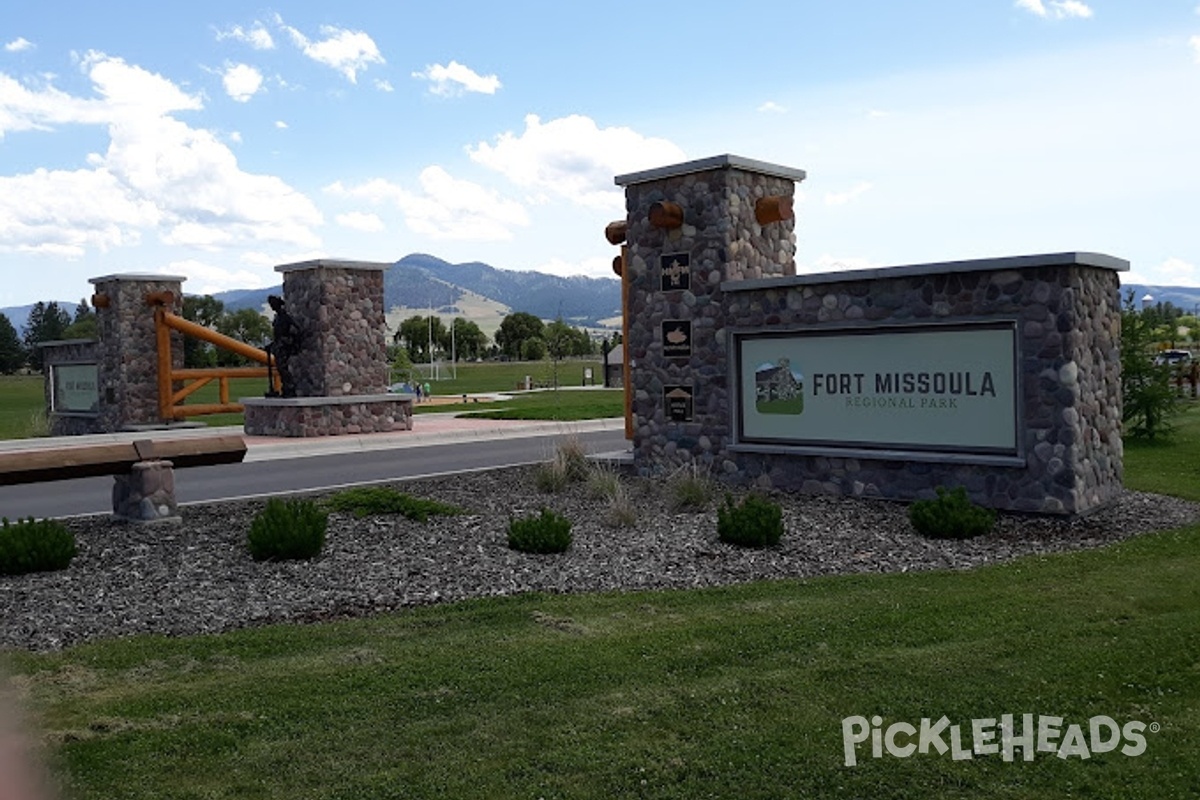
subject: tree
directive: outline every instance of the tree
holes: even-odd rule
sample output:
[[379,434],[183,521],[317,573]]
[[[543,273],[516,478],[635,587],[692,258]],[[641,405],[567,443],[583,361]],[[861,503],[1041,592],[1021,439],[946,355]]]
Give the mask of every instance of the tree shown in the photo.
[[415,363],[427,363],[431,360],[430,339],[435,348],[442,346],[442,341],[449,342],[445,326],[437,316],[413,316],[403,321],[394,336],[394,341],[407,349],[411,361]]
[[[218,322],[224,313],[224,304],[210,295],[198,296],[185,295],[183,301],[183,318],[211,329],[216,328]],[[216,349],[212,344],[191,336],[184,336],[184,367],[192,368],[216,366],[217,362]]]
[[27,352],[30,366],[37,371],[41,371],[43,364],[42,353],[38,345],[43,342],[60,340],[71,323],[71,317],[58,306],[57,302],[46,303],[39,301],[32,309],[24,331],[23,342]]
[[489,339],[474,322],[457,316],[452,323],[452,330],[453,336],[452,343],[454,352],[459,359],[473,360],[482,356],[486,351]]
[[545,358],[547,353],[546,343],[541,337],[533,337],[523,341],[521,350],[518,357],[523,360],[530,361],[539,361]]
[[76,308],[72,322],[63,332],[63,339],[96,339],[98,335],[98,320],[96,314],[90,307],[86,299],[82,299]]
[[542,338],[545,326],[539,318],[526,312],[515,312],[505,317],[495,335],[495,340],[502,352],[512,358],[524,358],[525,343],[530,340]]
[[1129,291],[1121,316],[1121,366],[1123,417],[1126,435],[1141,439],[1169,438],[1172,432],[1171,418],[1179,409],[1175,390],[1171,382],[1171,366],[1154,364],[1154,358],[1161,331],[1157,317],[1136,311],[1133,292]]
[[[218,332],[256,347],[263,348],[272,340],[272,322],[255,309],[247,308],[223,314],[217,322],[216,328]],[[242,366],[250,363],[247,358],[228,350],[218,349],[216,357],[218,366]]]
[[574,344],[573,329],[564,323],[560,317],[546,325],[543,338],[546,346],[546,351],[553,363],[553,382],[554,388],[558,389],[558,364],[561,359],[571,354]]
[[7,316],[0,312],[0,374],[12,374],[19,370],[26,362],[26,354],[16,330]]

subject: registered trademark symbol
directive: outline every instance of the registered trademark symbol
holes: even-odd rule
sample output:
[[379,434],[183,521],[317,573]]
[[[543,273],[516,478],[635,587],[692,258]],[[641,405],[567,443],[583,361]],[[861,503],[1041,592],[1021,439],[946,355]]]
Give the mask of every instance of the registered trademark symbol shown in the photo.
[[1149,732],[1156,734],[1161,730],[1161,725],[1156,722],[1152,722],[1149,726]]

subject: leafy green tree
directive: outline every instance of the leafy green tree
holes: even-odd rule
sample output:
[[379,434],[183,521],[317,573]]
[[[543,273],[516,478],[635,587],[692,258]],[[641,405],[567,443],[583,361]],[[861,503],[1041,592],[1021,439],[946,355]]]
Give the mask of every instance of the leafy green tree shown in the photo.
[[75,309],[73,320],[63,333],[63,339],[96,339],[98,335],[98,320],[96,315],[89,305],[86,299],[82,299]]
[[495,340],[502,352],[512,358],[524,358],[525,342],[534,339],[542,340],[545,325],[539,318],[526,312],[515,312],[505,317],[495,335]]
[[435,316],[414,316],[402,321],[394,337],[394,341],[407,349],[409,357],[413,363],[428,363],[431,359],[430,347],[431,339],[435,350],[443,346],[442,342],[448,342],[448,333],[440,318]]
[[547,354],[547,349],[545,341],[539,337],[535,337],[524,340],[522,344],[522,348],[519,354],[520,359],[528,361],[539,361],[545,358]]
[[0,374],[12,374],[19,370],[26,362],[26,353],[15,328],[8,317],[0,312]]
[[1173,429],[1171,418],[1179,409],[1176,391],[1171,382],[1171,368],[1166,365],[1155,365],[1154,358],[1161,331],[1160,320],[1155,316],[1136,311],[1133,294],[1130,290],[1121,315],[1121,364],[1123,419],[1126,434],[1135,438],[1152,440],[1169,438]]
[[[247,308],[223,314],[217,322],[216,328],[218,332],[256,347],[263,348],[272,340],[272,323],[268,318],[254,309]],[[218,347],[216,357],[218,366],[242,366],[250,363],[248,358]]]
[[[183,317],[188,320],[215,330],[218,322],[224,313],[224,304],[210,295],[198,296],[185,295],[183,301]],[[210,367],[217,365],[216,349],[212,344],[191,336],[184,336],[184,365],[189,368]]]
[[64,339],[64,333],[71,323],[71,317],[54,301],[47,303],[39,301],[32,309],[24,332],[23,343],[28,355],[29,364],[36,371],[41,371],[43,364],[42,354],[38,344],[45,342]]
[[474,322],[457,316],[452,323],[452,330],[453,336],[452,345],[457,358],[471,360],[481,357],[486,352],[489,342],[488,338]]

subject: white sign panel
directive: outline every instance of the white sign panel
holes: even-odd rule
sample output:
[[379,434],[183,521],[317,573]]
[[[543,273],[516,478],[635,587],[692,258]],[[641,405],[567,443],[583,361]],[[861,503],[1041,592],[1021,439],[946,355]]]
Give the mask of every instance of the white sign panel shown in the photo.
[[879,328],[854,331],[738,335],[739,442],[1006,454],[1017,453],[1017,387],[1015,326],[1011,323]]
[[96,364],[57,364],[51,366],[52,380],[52,406],[54,412],[77,412],[94,413],[98,411],[99,402],[98,381],[98,369]]

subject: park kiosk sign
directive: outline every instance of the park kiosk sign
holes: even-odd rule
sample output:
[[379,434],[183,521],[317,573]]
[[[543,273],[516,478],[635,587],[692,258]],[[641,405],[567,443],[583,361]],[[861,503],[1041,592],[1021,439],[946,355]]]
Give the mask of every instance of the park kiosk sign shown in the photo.
[[972,501],[999,509],[1071,515],[1088,513],[1119,496],[1122,486],[1119,272],[1129,269],[1124,260],[1092,252],[1066,252],[908,265],[818,274],[796,274],[795,191],[805,171],[727,154],[615,177],[625,192],[626,218],[606,227],[608,241],[623,248],[617,262],[625,299],[628,429],[635,469],[644,476],[669,475],[682,466],[697,465],[730,484],[768,489],[911,500],[935,496],[936,487],[964,487]]

